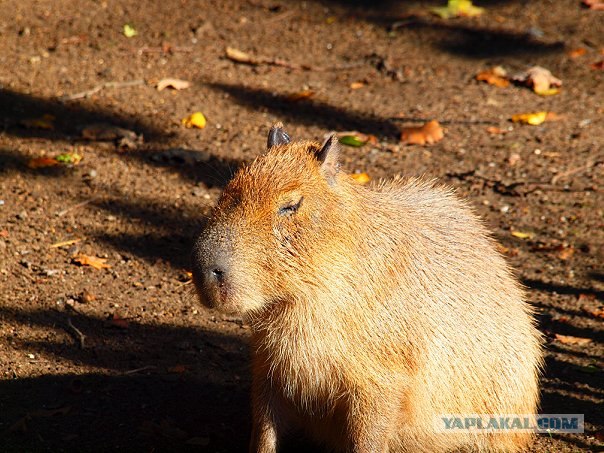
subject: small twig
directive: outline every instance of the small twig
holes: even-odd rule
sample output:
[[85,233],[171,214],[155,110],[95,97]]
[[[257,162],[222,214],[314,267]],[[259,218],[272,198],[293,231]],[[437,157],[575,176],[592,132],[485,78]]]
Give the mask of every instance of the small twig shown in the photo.
[[556,184],[560,180],[573,175],[587,170],[591,168],[604,162],[603,158],[597,159],[591,159],[585,164],[581,166],[567,170],[567,171],[560,173],[552,177],[551,184]]
[[123,375],[130,375],[138,373],[144,371],[154,369],[155,369],[158,367],[151,365],[147,366],[135,369],[126,371],[121,374]]
[[84,91],[70,95],[66,95],[59,97],[59,101],[63,102],[68,101],[89,97],[106,88],[121,88],[142,85],[145,83],[144,80],[139,79],[139,80],[128,81],[124,82],[107,82],[98,85],[89,90]]
[[140,55],[147,53],[175,53],[180,52],[185,53],[189,53],[193,51],[193,47],[181,47],[164,46],[160,47],[142,47],[136,52]]
[[84,239],[80,238],[78,238],[76,239],[68,240],[55,243],[51,245],[50,244],[50,248],[57,248],[62,247],[68,245],[72,245],[80,242]]
[[268,19],[263,22],[266,24],[268,24],[281,21],[290,17],[291,16],[295,15],[296,11],[294,10],[289,10]]
[[94,200],[88,200],[83,202],[82,202],[65,209],[56,213],[57,216],[60,217],[64,216],[64,215],[73,210],[77,209],[86,205],[92,202]]
[[71,318],[67,318],[67,324],[70,330],[74,335],[79,342],[79,345],[81,349],[85,349],[85,340],[86,338],[84,334],[77,328],[73,325]]

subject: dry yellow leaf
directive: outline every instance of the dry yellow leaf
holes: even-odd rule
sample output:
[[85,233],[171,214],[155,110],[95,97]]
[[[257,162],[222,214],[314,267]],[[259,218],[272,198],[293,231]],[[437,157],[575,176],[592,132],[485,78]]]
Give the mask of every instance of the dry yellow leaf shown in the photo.
[[516,123],[526,124],[533,125],[539,125],[546,121],[548,116],[548,111],[539,111],[541,112],[528,113],[516,114],[512,116],[511,120]]
[[310,98],[316,93],[313,90],[307,89],[296,93],[294,93],[286,97],[286,101],[287,100],[291,102],[294,102]]
[[111,266],[106,263],[107,259],[81,254],[79,254],[73,257],[73,261],[83,266],[89,266],[98,269],[110,268]]
[[183,119],[182,118],[181,122],[185,127],[190,128],[204,128],[206,125],[206,119],[204,115],[200,112],[196,112]]
[[531,87],[535,93],[545,96],[559,93],[559,88],[562,84],[561,80],[553,76],[551,72],[547,69],[539,66],[535,66],[522,73],[518,74],[513,77],[514,81]]
[[549,89],[544,89],[540,90],[534,89],[535,93],[540,95],[543,96],[548,96],[555,95],[561,92],[559,88],[547,88]]
[[487,70],[482,71],[475,76],[477,81],[484,81],[488,84],[503,88],[508,87],[510,83],[507,77],[507,72],[501,66],[497,66]]
[[555,339],[564,344],[575,345],[583,345],[588,344],[592,342],[592,339],[588,338],[577,337],[558,334],[555,334]]
[[511,234],[513,236],[522,239],[528,239],[533,237],[534,236],[533,233],[517,231],[512,231]]
[[190,84],[189,82],[184,80],[172,78],[166,78],[159,81],[156,86],[157,90],[161,91],[166,88],[172,88],[176,90],[180,90],[184,89],[189,88]]
[[240,63],[253,64],[257,64],[256,59],[244,52],[238,49],[230,47],[226,47],[226,56],[231,60]]
[[475,17],[483,14],[484,8],[477,7],[473,5],[471,0],[448,0],[446,7],[435,7],[430,10],[432,13],[437,15],[443,19],[447,19],[458,16]]
[[401,135],[401,141],[402,141],[408,144],[416,144],[420,145],[433,144],[439,141],[444,137],[444,132],[437,120],[433,120],[420,127],[413,127],[403,128]]
[[371,181],[371,177],[366,173],[365,172],[361,173],[356,173],[349,175],[358,183],[364,185]]

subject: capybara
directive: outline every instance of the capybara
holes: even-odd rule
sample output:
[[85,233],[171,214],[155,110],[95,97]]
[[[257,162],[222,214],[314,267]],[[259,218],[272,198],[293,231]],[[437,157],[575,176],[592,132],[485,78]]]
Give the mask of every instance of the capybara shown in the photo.
[[269,132],[267,151],[237,172],[225,189],[195,245],[192,256],[194,281],[201,301],[209,307],[242,314],[252,329],[252,452],[276,452],[285,434],[302,430],[311,439],[337,451],[369,452],[519,451],[531,440],[531,432],[447,432],[434,425],[442,414],[535,414],[538,402],[538,381],[542,360],[541,338],[522,290],[480,219],[449,189],[421,179],[396,178],[365,187],[339,169],[339,141],[334,134],[322,145],[312,141],[292,142],[279,122]]

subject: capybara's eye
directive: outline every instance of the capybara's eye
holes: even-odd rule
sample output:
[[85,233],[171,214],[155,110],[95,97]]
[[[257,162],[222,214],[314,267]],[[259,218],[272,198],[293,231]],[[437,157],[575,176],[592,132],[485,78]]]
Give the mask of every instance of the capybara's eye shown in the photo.
[[281,216],[287,216],[297,212],[303,200],[302,196],[297,202],[293,203],[287,203],[280,207],[277,213]]

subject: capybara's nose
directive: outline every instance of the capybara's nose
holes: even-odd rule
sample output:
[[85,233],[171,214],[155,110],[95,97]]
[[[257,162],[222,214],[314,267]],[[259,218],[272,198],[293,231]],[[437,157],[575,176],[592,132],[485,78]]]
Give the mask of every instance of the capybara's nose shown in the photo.
[[228,273],[227,272],[226,267],[223,263],[222,265],[215,265],[209,266],[208,270],[205,272],[206,276],[206,279],[209,284],[214,284],[220,287],[224,287],[225,283]]

